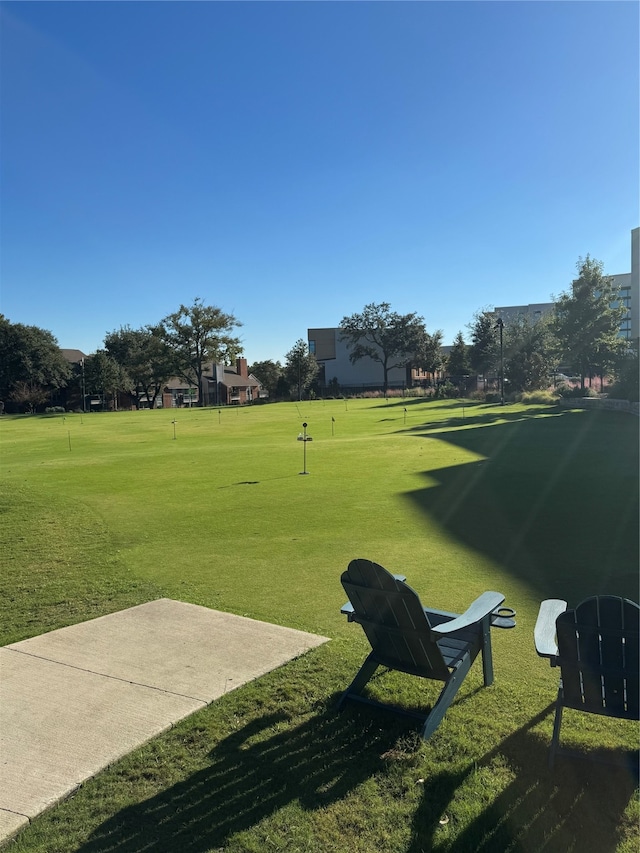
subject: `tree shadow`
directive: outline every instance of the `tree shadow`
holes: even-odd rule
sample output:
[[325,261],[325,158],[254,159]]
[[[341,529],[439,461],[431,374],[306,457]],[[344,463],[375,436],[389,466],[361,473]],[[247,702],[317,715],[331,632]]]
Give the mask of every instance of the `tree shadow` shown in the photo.
[[199,853],[222,847],[232,835],[249,829],[295,800],[307,809],[318,809],[344,797],[360,783],[380,770],[384,763],[381,755],[392,746],[401,730],[397,725],[379,726],[372,715],[336,714],[334,696],[326,710],[296,728],[291,728],[284,714],[273,714],[259,718],[230,735],[212,750],[206,767],[144,802],[123,809],[96,829],[89,840],[79,849],[82,853],[106,853],[117,849],[121,853],[140,853],[144,850]]
[[[423,853],[430,850],[453,849],[460,853],[530,853],[543,850],[547,853],[578,851],[582,853],[614,853],[619,842],[623,814],[637,787],[637,763],[633,769],[603,765],[592,761],[558,760],[554,772],[547,768],[548,743],[530,730],[554,710],[553,703],[477,762],[458,773],[444,772],[426,780],[423,798],[414,816],[411,842],[405,853]],[[456,798],[472,798],[473,792],[479,800],[490,800],[489,804],[457,835],[455,823]],[[498,795],[484,794],[486,788],[491,791],[492,776],[503,772],[506,765],[514,779]],[[620,752],[611,756],[620,758]]]
[[424,427],[411,430],[417,437],[447,442],[482,458],[443,469],[425,470],[428,485],[406,496],[460,541],[486,555],[517,578],[532,586],[540,597],[561,597],[575,603],[588,595],[608,592],[636,599],[638,592],[638,428],[636,419],[623,415],[614,422],[591,412],[562,411],[555,416],[519,418],[492,424],[482,416],[479,429],[444,429],[433,435]]

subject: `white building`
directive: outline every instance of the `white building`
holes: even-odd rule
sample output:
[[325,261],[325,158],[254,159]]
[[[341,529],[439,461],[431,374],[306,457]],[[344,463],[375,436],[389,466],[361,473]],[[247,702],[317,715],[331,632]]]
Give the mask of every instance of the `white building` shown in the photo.
[[[373,388],[382,388],[384,379],[382,364],[368,357],[361,358],[355,364],[350,361],[348,342],[341,340],[341,328],[322,328],[307,330],[309,352],[314,354],[320,367],[319,383],[328,387],[335,379],[341,387],[355,388],[357,386],[364,390],[368,387]],[[388,388],[403,388],[410,384],[411,380],[406,367],[389,369],[388,376]]]

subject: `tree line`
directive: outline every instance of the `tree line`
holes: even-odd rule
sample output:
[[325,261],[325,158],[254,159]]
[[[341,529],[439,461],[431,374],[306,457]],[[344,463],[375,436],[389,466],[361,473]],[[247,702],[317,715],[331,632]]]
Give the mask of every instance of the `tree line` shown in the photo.
[[[55,399],[62,389],[74,387],[81,399],[83,409],[87,397],[98,396],[109,400],[115,408],[120,394],[127,393],[137,408],[145,407],[154,408],[169,380],[177,376],[189,386],[199,388],[198,402],[203,400],[202,388],[205,369],[211,363],[230,365],[243,351],[241,341],[234,331],[242,325],[234,316],[197,298],[191,305],[183,305],[157,323],[134,329],[126,325],[105,335],[104,346],[74,365],[67,361],[51,332],[32,326],[12,323],[0,314],[0,401],[10,401],[25,411],[34,411]],[[296,392],[300,398],[317,373],[317,364],[304,342],[300,339],[289,352],[284,367],[277,362],[260,362],[250,368],[273,395],[281,398]]]
[[[341,338],[347,343],[352,364],[366,357],[380,364],[381,386],[387,391],[389,372],[395,368],[411,366],[433,376],[447,376],[453,384],[464,384],[465,377],[501,374],[510,392],[522,392],[546,387],[560,364],[579,377],[582,390],[588,377],[616,376],[630,398],[637,397],[638,341],[631,343],[620,337],[619,330],[625,311],[611,277],[604,275],[603,263],[588,256],[577,263],[577,276],[570,288],[555,300],[553,313],[534,322],[524,316],[501,326],[492,310],[478,310],[469,324],[470,343],[459,330],[447,358],[442,353],[442,331],[428,332],[423,318],[416,313],[398,314],[387,302],[366,305],[362,311],[343,318],[339,325]],[[30,411],[47,404],[62,388],[76,386],[83,396],[99,394],[117,400],[119,393],[128,392],[137,407],[154,407],[168,381],[175,376],[200,389],[199,401],[203,401],[202,386],[205,367],[211,363],[231,364],[244,350],[235,330],[243,325],[233,316],[196,298],[191,305],[183,305],[157,323],[134,329],[126,325],[105,335],[104,346],[75,366],[67,363],[52,333],[37,327],[15,324],[0,314],[0,398]],[[285,357],[284,364],[270,360],[251,363],[249,370],[267,390],[271,399],[301,399],[313,386],[319,367],[306,342],[299,338]]]

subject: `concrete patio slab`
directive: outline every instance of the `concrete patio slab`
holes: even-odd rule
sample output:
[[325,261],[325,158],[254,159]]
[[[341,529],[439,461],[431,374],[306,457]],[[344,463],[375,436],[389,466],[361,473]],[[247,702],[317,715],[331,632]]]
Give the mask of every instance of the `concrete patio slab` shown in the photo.
[[0,648],[0,845],[42,811],[70,794],[76,787],[114,761],[217,698],[325,642],[326,638],[181,602],[163,599]]

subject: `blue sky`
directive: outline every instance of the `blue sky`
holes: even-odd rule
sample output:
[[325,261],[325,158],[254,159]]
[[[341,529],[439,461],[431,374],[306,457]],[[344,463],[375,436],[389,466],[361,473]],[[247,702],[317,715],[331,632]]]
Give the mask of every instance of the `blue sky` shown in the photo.
[[429,330],[443,329],[446,344],[484,307],[547,301],[570,286],[578,257],[591,253],[613,274],[630,271],[630,230],[639,224],[639,5],[634,2],[56,2],[2,3],[1,312],[12,321],[49,328],[61,346],[94,352],[113,328],[151,324],[197,297],[236,316],[248,360],[281,359],[309,327],[332,327],[370,302],[389,302],[395,311],[421,313]]

